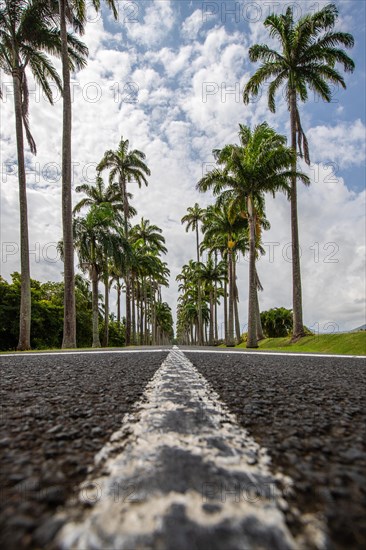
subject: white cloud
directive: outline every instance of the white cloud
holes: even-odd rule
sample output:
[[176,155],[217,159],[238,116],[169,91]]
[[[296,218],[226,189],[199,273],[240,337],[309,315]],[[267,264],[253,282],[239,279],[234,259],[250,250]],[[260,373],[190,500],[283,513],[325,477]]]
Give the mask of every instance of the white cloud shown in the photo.
[[328,160],[335,161],[341,169],[354,165],[364,165],[366,154],[366,147],[365,143],[366,129],[360,118],[353,122],[341,122],[334,126],[328,126],[322,125],[311,128],[307,133],[311,148],[312,155],[315,161],[324,160]]
[[199,32],[204,23],[203,13],[201,9],[196,9],[190,16],[186,18],[182,25],[182,34],[185,38],[192,39],[196,39]]
[[[147,47],[156,47],[160,45],[162,41],[173,28],[175,20],[173,9],[172,9],[170,0],[161,1],[159,0],[155,0],[152,4],[147,7],[143,18],[143,22],[140,21],[142,15],[138,14],[138,21],[134,22],[126,21],[127,28],[129,37],[138,43]],[[141,4],[138,9],[141,10]]]

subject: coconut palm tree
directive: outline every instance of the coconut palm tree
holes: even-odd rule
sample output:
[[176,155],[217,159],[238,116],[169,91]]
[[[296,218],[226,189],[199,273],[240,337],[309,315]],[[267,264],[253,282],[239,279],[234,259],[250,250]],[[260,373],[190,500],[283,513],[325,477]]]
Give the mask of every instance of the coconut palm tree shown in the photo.
[[[0,68],[7,74],[12,76],[13,83],[18,169],[20,216],[21,280],[21,296],[18,350],[30,349],[31,302],[29,254],[28,221],[24,147],[24,130],[28,144],[32,153],[36,155],[36,145],[30,130],[29,119],[29,94],[27,82],[27,68],[29,68],[37,83],[41,88],[49,102],[53,104],[52,91],[48,81],[53,81],[61,91],[61,80],[50,60],[45,53],[46,52],[59,57],[61,48],[60,34],[54,27],[51,11],[45,2],[34,0],[2,0],[0,8]],[[65,38],[68,45],[70,56],[70,64],[73,68],[81,65],[84,48],[82,44],[67,32]]]
[[[256,255],[256,228],[258,220],[258,212],[263,212],[264,193],[269,192],[274,196],[277,191],[289,192],[289,185],[293,172],[293,158],[296,154],[293,149],[286,147],[286,137],[278,134],[265,122],[255,127],[253,131],[248,127],[240,124],[239,138],[240,144],[228,145],[216,153],[217,162],[220,168],[216,168],[210,172],[199,181],[197,186],[200,191],[213,190],[214,194],[220,194],[222,200],[229,203],[229,210],[237,211],[245,202],[249,228],[249,283],[248,332],[247,347],[258,347],[257,338],[257,318],[256,298],[257,294]],[[297,178],[305,183],[309,183],[309,178],[301,172],[295,172]]]
[[[200,253],[199,230],[199,224],[202,220],[204,216],[205,210],[201,208],[197,202],[193,207],[188,207],[186,215],[182,217],[181,222],[182,224],[186,223],[186,231],[187,233],[190,229],[196,232],[196,244],[197,262],[200,262]],[[198,344],[201,345],[203,344],[203,326],[201,310],[201,293],[199,281],[198,282],[198,310],[199,314],[198,325]]]
[[[334,27],[338,17],[338,8],[333,4],[329,4],[318,12],[304,15],[300,20],[294,21],[292,6],[288,7],[284,15],[270,14],[263,23],[268,30],[270,37],[278,41],[279,46],[276,50],[265,44],[256,44],[249,49],[249,57],[252,62],[262,61],[262,64],[246,85],[243,94],[244,103],[248,103],[251,96],[257,96],[263,83],[271,80],[268,90],[268,104],[271,112],[275,112],[275,94],[284,84],[286,87],[286,97],[290,114],[291,138],[291,146],[295,152],[297,149],[310,165],[308,143],[302,127],[298,106],[298,101],[307,102],[309,89],[318,95],[326,102],[330,102],[332,95],[329,83],[346,87],[344,79],[335,67],[336,63],[341,64],[346,72],[354,72],[354,63],[341,47],[350,48],[355,44],[351,34],[335,31]],[[291,222],[292,244],[293,296],[293,339],[295,340],[304,335],[302,308],[302,298],[297,206],[297,179],[294,174],[291,185]],[[295,175],[296,169],[296,156],[293,156],[293,171]]]
[[[71,146],[72,124],[72,105],[70,79],[70,73],[72,69],[70,65],[70,54],[67,39],[67,24],[71,24],[78,33],[83,34],[86,21],[86,8],[87,4],[85,0],[57,0],[58,15],[61,37],[61,50],[63,93],[63,116],[62,139],[62,217],[64,252],[64,282],[65,286],[64,301],[64,328],[62,348],[76,347],[76,323],[74,281],[74,260],[72,207],[72,161]],[[114,0],[105,0],[108,7],[112,9],[113,15],[117,20],[117,11]],[[101,7],[100,0],[91,0],[91,4],[98,12]],[[50,4],[56,9],[55,0],[49,0]]]
[[[124,140],[122,136],[117,151],[107,150],[97,167],[97,171],[100,173],[106,169],[110,170],[109,179],[111,185],[117,178],[121,197],[124,207],[124,227],[127,240],[129,233],[128,223],[130,206],[129,205],[127,190],[127,183],[136,182],[140,188],[143,184],[148,185],[147,177],[151,173],[145,162],[145,154],[138,150],[129,150],[129,139]],[[131,341],[131,290],[129,272],[127,267],[125,279],[126,289],[126,345],[129,345]]]

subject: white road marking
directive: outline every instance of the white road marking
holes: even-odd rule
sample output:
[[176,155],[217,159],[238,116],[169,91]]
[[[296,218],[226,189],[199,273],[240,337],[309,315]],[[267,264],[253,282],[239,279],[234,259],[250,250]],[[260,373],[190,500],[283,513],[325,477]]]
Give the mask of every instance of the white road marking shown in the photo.
[[241,351],[228,350],[224,348],[221,348],[220,351],[209,350],[205,350],[183,349],[182,351],[185,353],[219,353],[252,355],[275,356],[307,357],[330,358],[355,359],[366,359],[366,355],[352,355],[330,354],[311,353],[295,352],[281,352],[259,351]]
[[[236,420],[209,385],[179,349],[174,347],[146,388],[143,399],[136,405],[135,412],[125,416],[122,426],[95,457],[99,478],[92,472],[80,488],[79,501],[71,503],[60,515],[67,520],[55,542],[64,550],[106,548],[122,550],[144,548],[151,550],[187,550],[191,548],[237,550],[297,550],[313,547],[323,549],[327,541],[322,528],[309,516],[302,534],[294,538],[287,527],[283,510],[288,509],[284,495],[293,490],[291,480],[270,470],[270,460],[265,449],[261,448],[238,424]],[[88,508],[82,508],[82,504],[89,504]]]
[[99,354],[115,354],[138,353],[155,353],[168,352],[170,349],[165,349],[135,349],[131,350],[127,349],[123,350],[103,350],[66,351],[44,352],[17,352],[4,354],[0,354],[0,359],[3,357],[23,357],[46,356],[75,355],[92,354],[92,355]]
[[[366,359],[366,355],[352,355],[330,354],[291,352],[249,351],[233,350],[224,348],[203,350],[191,348],[182,350],[183,353],[210,353],[235,354],[273,356],[311,357],[324,358],[360,359]],[[110,354],[143,353],[154,353],[169,352],[171,348],[162,348],[160,349],[133,349],[111,350],[100,350],[70,351],[38,352],[24,352],[0,353],[0,359],[3,357],[22,357],[45,356],[72,355],[95,354]],[[176,346],[173,346],[173,348],[181,349]]]

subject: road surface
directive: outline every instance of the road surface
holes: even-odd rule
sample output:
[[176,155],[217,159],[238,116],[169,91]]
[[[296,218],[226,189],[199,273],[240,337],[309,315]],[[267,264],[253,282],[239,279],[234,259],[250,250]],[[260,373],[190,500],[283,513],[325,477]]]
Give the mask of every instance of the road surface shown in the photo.
[[119,550],[137,548],[189,550],[223,549],[227,550],[263,548],[273,550],[308,548],[358,549],[366,546],[365,487],[366,456],[365,447],[365,364],[364,359],[233,352],[225,350],[155,348],[142,350],[1,356],[0,499],[1,548],[115,548]]

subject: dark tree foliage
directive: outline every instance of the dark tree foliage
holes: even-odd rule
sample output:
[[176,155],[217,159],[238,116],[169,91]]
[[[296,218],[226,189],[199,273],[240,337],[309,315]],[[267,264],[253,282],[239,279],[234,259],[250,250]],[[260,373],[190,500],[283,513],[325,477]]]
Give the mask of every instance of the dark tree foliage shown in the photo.
[[268,338],[284,337],[290,334],[292,330],[293,325],[293,321],[292,310],[283,307],[274,308],[260,313],[261,317],[262,327],[265,334]]
[[[31,336],[31,346],[35,349],[60,348],[62,343],[63,323],[63,301],[64,287],[63,283],[48,282],[42,283],[32,279],[31,284],[32,315]],[[16,349],[18,338],[19,312],[21,283],[20,273],[14,272],[10,283],[0,276],[0,350],[12,350]],[[81,277],[77,275],[75,287],[77,310],[77,337],[78,347],[90,347],[92,338],[91,329],[91,295],[88,282]]]
[[[116,320],[113,312],[110,316],[109,327],[109,336],[108,347],[121,347],[125,345],[125,325],[126,321],[123,317],[121,324]],[[104,319],[100,324],[100,328],[99,333],[101,341],[102,340],[104,332]]]

